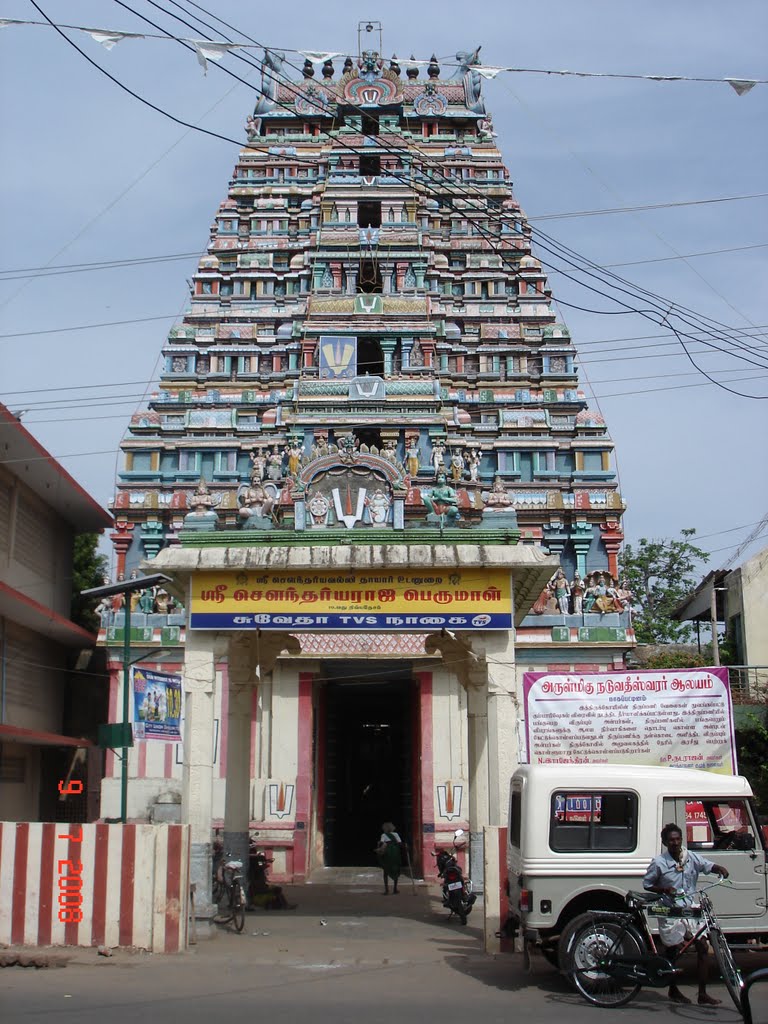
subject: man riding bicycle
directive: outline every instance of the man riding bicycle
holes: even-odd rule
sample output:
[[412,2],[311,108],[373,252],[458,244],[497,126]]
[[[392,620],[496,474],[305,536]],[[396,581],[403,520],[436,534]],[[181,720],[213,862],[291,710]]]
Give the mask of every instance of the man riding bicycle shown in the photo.
[[[669,906],[692,906],[691,897],[695,894],[699,874],[717,874],[727,879],[729,873],[726,868],[704,858],[683,846],[683,833],[678,825],[672,823],[665,825],[661,833],[662,843],[666,850],[652,859],[644,878],[644,889],[660,894],[664,903]],[[683,942],[696,932],[696,924],[683,917],[669,919],[659,918],[659,938],[667,955],[673,960]],[[703,1005],[718,1005],[721,1001],[707,994],[706,989],[709,973],[707,938],[701,937],[695,941],[697,953],[698,1004]],[[689,1004],[691,1000],[673,983],[669,988],[668,996],[673,1002]]]

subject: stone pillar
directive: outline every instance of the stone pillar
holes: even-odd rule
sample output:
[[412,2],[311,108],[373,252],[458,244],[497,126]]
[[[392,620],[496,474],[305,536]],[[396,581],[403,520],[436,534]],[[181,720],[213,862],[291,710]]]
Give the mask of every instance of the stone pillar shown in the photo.
[[183,684],[184,688],[184,730],[181,821],[191,826],[190,843],[190,882],[196,885],[195,906],[199,936],[207,938],[210,933],[210,924],[216,909],[211,901],[212,852],[214,709],[216,674],[215,636],[213,632],[188,630],[184,652]]
[[251,650],[252,640],[248,635],[238,634],[230,639],[228,664],[229,690],[227,736],[226,781],[224,825],[224,848],[242,861],[247,872],[249,849],[250,799],[251,789],[251,712],[254,677]]
[[585,578],[587,574],[587,559],[593,538],[593,534],[592,525],[584,520],[578,520],[571,528],[571,539],[576,553],[577,567],[577,571],[582,578]]
[[434,365],[435,343],[433,339],[425,338],[420,338],[420,344],[424,357],[424,363],[426,367],[431,367]]
[[345,281],[346,285],[345,292],[348,295],[355,295],[357,292],[357,281],[359,269],[359,263],[344,262]]
[[125,575],[125,571],[126,557],[132,543],[132,532],[134,528],[134,524],[130,524],[124,521],[117,520],[117,531],[109,535],[117,554],[116,563],[116,579],[118,580]]
[[507,825],[509,780],[519,762],[518,737],[517,733],[519,714],[514,643],[514,630],[485,634],[483,641],[488,669],[487,705],[488,723],[489,761],[494,767],[489,780],[489,823],[494,826]]
[[605,524],[600,524],[600,529],[603,542],[605,548],[608,556],[608,567],[610,575],[615,579],[618,579],[618,555],[624,536],[623,530],[619,521],[614,519],[608,519]]
[[469,801],[470,838],[470,876],[477,891],[482,892],[484,863],[483,850],[483,828],[490,823],[488,722],[487,689],[481,673],[472,672],[472,677],[467,689]]
[[405,369],[410,367],[410,358],[411,352],[414,342],[414,337],[403,337],[401,342],[402,356],[402,368]]
[[555,555],[560,559],[565,546],[568,540],[568,535],[561,520],[553,520],[549,524],[545,524],[543,528],[544,534],[544,542],[551,554]]
[[392,293],[392,277],[394,266],[392,262],[381,261],[379,265],[382,278],[382,293],[388,295]]
[[396,338],[382,338],[380,343],[384,359],[384,371],[385,377],[389,378],[393,373],[393,356],[396,345]]

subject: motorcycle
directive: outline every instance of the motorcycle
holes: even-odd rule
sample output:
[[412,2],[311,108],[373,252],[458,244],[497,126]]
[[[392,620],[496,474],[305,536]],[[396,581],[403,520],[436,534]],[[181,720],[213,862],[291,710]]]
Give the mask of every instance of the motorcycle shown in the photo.
[[248,902],[250,908],[260,907],[266,910],[295,909],[296,904],[289,904],[284,894],[281,886],[275,885],[270,882],[267,874],[269,867],[273,862],[263,851],[259,850],[256,842],[252,838],[250,844],[249,869]]
[[463,872],[456,855],[463,845],[460,841],[465,834],[462,829],[457,829],[454,834],[453,845],[454,850],[438,849],[431,854],[435,857],[438,871],[438,878],[442,879],[442,895],[443,905],[454,915],[458,916],[461,924],[466,926],[468,916],[478,896],[473,892],[471,879],[464,877]]

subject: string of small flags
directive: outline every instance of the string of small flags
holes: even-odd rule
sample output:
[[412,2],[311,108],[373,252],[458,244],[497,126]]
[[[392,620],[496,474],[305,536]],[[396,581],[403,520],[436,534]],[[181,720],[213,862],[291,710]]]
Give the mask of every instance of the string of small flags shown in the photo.
[[[660,82],[687,82],[727,84],[741,97],[756,86],[768,84],[768,79],[755,79],[740,77],[715,78],[678,75],[634,74],[577,71],[565,69],[547,69],[507,66],[495,66],[472,63],[471,70],[486,79],[493,79],[501,73],[530,74],[595,78],[640,80]],[[221,61],[228,53],[242,49],[264,49],[260,44],[255,44],[179,37],[167,34],[138,33],[76,25],[60,25],[56,27],[85,33],[107,50],[111,50],[120,42],[127,40],[159,39],[185,43],[194,48],[199,63],[206,75],[209,61]],[[283,49],[298,54],[312,63],[323,63],[345,55],[340,52],[307,50]],[[24,25],[52,27],[41,21],[0,18],[0,28]],[[402,62],[407,67],[429,66],[435,59],[423,60],[412,57]],[[442,66],[460,68],[460,64],[441,61]]]

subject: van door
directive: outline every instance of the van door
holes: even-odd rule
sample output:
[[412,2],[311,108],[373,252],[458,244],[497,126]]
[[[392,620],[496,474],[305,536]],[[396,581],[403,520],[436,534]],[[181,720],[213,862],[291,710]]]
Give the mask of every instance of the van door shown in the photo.
[[[693,798],[664,799],[663,822],[685,823],[686,847],[729,870],[729,885],[711,890],[710,894],[717,914],[725,923],[734,918],[757,918],[766,915],[766,857],[761,835],[755,823],[749,801],[741,797]],[[699,885],[707,885],[707,875],[700,879]]]
[[513,776],[510,786],[510,794],[508,824],[507,857],[507,886],[509,911],[515,916],[520,914],[520,900],[523,853],[522,847],[523,837],[523,819],[524,779],[520,776]]

